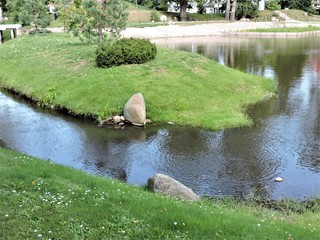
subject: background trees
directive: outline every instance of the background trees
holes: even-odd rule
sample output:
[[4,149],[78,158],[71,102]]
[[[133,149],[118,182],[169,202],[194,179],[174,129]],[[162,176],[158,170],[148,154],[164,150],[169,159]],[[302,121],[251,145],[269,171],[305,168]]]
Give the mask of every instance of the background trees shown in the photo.
[[247,18],[253,18],[257,16],[258,14],[258,1],[246,0],[226,0],[225,15],[225,19],[228,20],[233,21],[237,19],[239,20],[240,19],[244,17]]
[[24,25],[34,25],[36,34],[38,34],[39,28],[40,27],[47,27],[53,19],[49,12],[47,5],[46,6],[47,2],[46,0],[12,0],[7,2],[7,7],[8,7],[10,11],[10,15],[13,19],[16,22],[20,22]]
[[123,0],[91,0],[85,1],[77,0],[70,4],[65,3],[61,4],[60,17],[64,23],[66,31],[73,33],[76,36],[80,37],[81,40],[90,44],[93,43],[97,43],[100,45],[108,41],[111,41],[119,36],[121,30],[126,27],[128,14],[126,11],[126,6]]

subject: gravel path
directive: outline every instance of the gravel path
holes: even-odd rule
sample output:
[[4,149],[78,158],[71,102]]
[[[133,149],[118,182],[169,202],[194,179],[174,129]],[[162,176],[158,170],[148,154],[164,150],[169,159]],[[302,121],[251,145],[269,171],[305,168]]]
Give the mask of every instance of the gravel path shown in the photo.
[[[251,29],[262,28],[287,27],[291,27],[300,26],[300,27],[312,25],[319,26],[320,28],[320,23],[300,22],[294,21],[282,23],[276,22],[244,22],[239,21],[235,22],[223,22],[207,23],[184,26],[173,23],[169,25],[165,26],[150,27],[138,28],[127,28],[120,34],[124,37],[130,37],[141,38],[154,39],[174,37],[194,37],[217,36],[221,36],[227,33]],[[47,28],[53,32],[63,32],[63,28]]]
[[[139,28],[128,28],[122,32],[122,36],[127,37],[136,37],[152,39],[174,37],[185,37],[208,36],[220,36],[225,34],[229,32],[239,31],[251,29],[262,28],[287,27],[304,26],[313,25],[309,23],[299,22],[288,22],[284,23],[274,22],[246,22],[236,21],[238,22],[222,23],[211,23],[201,24],[186,26],[177,25],[173,24],[166,26],[151,27]],[[320,26],[317,22],[316,26]]]

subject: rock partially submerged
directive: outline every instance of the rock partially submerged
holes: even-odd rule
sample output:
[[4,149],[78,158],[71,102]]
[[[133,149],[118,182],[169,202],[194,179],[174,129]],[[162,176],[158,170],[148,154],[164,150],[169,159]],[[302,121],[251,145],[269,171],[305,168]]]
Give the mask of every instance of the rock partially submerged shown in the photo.
[[176,180],[168,176],[163,174],[158,173],[148,179],[148,189],[153,192],[157,192],[160,193],[177,198],[186,200],[191,201],[197,201],[199,200],[199,196],[192,191],[192,190]]
[[146,119],[146,108],[144,98],[142,94],[140,93],[136,93],[128,100],[124,107],[123,115],[117,115],[107,118],[103,120],[99,123],[98,127],[102,127],[108,125],[112,125],[121,126],[127,123],[131,124],[135,126],[143,126],[147,123],[148,123],[152,122],[148,119]]

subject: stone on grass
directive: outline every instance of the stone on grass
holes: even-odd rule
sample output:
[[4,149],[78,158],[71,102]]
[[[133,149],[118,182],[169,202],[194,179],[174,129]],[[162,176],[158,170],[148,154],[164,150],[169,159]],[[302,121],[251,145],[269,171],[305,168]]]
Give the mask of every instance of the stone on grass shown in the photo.
[[199,196],[192,191],[192,190],[176,180],[168,176],[163,174],[158,173],[148,179],[148,189],[153,192],[160,193],[161,193],[165,195],[173,197],[190,201],[195,201],[199,200]]
[[139,126],[144,126],[146,122],[146,108],[144,98],[142,94],[140,93],[136,93],[128,100],[124,107],[124,117],[126,121],[128,121],[134,125]]

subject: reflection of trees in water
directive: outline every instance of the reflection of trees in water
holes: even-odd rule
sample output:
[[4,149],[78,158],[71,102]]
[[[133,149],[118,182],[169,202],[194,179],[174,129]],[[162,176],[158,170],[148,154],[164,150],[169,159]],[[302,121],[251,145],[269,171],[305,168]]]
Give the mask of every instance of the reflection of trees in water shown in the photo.
[[174,128],[176,129],[171,129],[168,136],[165,141],[163,147],[167,149],[170,153],[175,154],[179,154],[187,156],[196,155],[203,153],[208,151],[208,147],[206,143],[206,139],[203,136],[202,132],[198,129],[178,128]]
[[308,120],[301,122],[301,126],[304,130],[305,143],[302,148],[299,160],[299,164],[303,166],[309,167],[311,170],[320,172],[320,125],[320,87],[315,86],[310,93],[309,108],[305,112],[305,119],[309,119]]
[[[226,162],[217,163],[218,172],[213,172],[230,182],[239,180],[243,178],[254,179],[259,182],[259,177],[263,178],[268,172],[272,174],[279,165],[297,160],[299,164],[316,170],[320,169],[319,142],[319,111],[320,105],[319,86],[314,83],[316,78],[320,81],[319,74],[313,77],[307,76],[310,66],[306,67],[310,51],[316,51],[316,58],[314,62],[318,63],[319,57],[320,42],[313,37],[293,39],[284,38],[209,38],[201,41],[193,40],[180,41],[179,45],[184,46],[184,50],[200,53],[216,60],[220,63],[243,71],[276,79],[278,84],[278,96],[270,101],[261,104],[252,111],[252,116],[263,121],[258,130],[247,138],[241,140],[241,134],[248,133],[255,130],[240,131],[238,138],[235,130],[232,137],[223,137],[223,153],[231,155],[222,157]],[[242,187],[245,192],[248,185],[244,184]],[[315,86],[309,87],[311,80]],[[229,181],[225,176],[229,172]]]
[[146,133],[143,128],[127,127],[124,129],[117,129],[110,127],[106,127],[105,129],[88,127],[85,140],[86,140],[84,153],[88,156],[84,158],[84,164],[98,175],[106,175],[126,182],[132,162],[130,156],[130,151],[133,145],[136,144],[143,143],[146,139]]
[[255,134],[255,130],[249,130],[245,132],[251,136],[243,138],[244,129],[238,129],[225,132],[221,132],[199,131],[198,129],[174,128],[167,132],[167,136],[163,141],[161,150],[165,158],[162,162],[162,171],[194,189],[201,194],[244,196],[254,192],[264,196],[268,196],[268,190],[266,187],[268,178],[273,172],[277,166],[270,159],[262,158],[258,158],[258,152],[252,151],[259,148],[259,141],[250,137]]

